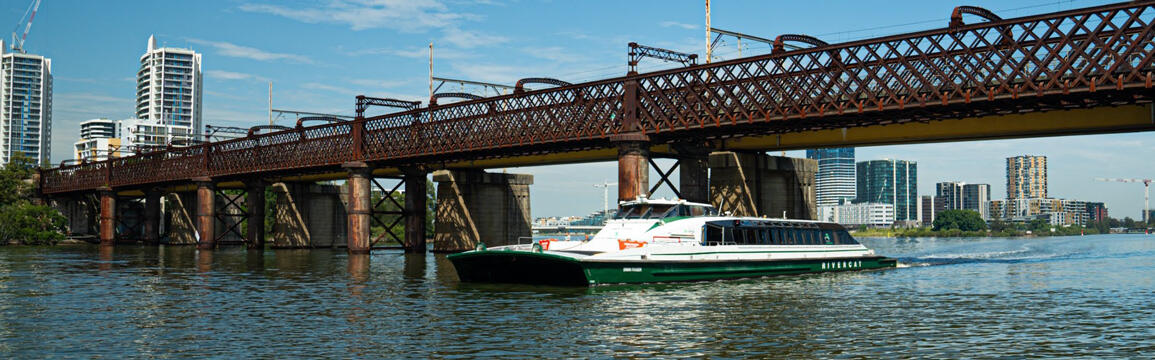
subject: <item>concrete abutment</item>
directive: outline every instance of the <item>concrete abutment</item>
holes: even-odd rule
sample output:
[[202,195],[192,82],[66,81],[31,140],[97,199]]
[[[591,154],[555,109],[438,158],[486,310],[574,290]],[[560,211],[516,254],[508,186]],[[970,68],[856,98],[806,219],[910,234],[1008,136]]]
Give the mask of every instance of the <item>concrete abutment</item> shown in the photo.
[[533,182],[533,175],[523,174],[489,173],[481,170],[440,170],[433,173],[433,179],[437,184],[437,203],[433,250],[439,252],[452,252],[472,250],[480,243],[490,246],[517,244],[521,238],[530,238],[532,230],[529,187]]

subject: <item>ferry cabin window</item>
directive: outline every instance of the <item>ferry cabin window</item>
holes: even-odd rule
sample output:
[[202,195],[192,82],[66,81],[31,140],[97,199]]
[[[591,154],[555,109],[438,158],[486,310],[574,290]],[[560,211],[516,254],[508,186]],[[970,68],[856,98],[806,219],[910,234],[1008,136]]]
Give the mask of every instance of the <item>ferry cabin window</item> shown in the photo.
[[837,243],[844,245],[855,245],[860,244],[845,230],[839,230],[836,232],[837,236]]
[[723,234],[724,228],[719,226],[707,225],[705,228],[704,241],[702,242],[706,245],[713,245],[720,244],[723,240]]

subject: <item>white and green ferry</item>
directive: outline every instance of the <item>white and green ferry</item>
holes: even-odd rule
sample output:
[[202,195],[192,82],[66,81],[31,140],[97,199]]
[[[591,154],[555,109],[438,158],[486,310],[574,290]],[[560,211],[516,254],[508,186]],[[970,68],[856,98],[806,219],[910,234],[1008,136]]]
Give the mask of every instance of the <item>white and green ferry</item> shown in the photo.
[[482,244],[475,250],[449,256],[461,281],[469,282],[517,283],[584,286],[602,284],[693,281],[888,268],[896,267],[896,260],[878,255],[855,240],[841,225],[816,221],[722,216],[710,205],[683,201],[639,198],[635,201],[621,203],[619,213],[592,238],[582,241],[543,240],[531,243],[487,248]]

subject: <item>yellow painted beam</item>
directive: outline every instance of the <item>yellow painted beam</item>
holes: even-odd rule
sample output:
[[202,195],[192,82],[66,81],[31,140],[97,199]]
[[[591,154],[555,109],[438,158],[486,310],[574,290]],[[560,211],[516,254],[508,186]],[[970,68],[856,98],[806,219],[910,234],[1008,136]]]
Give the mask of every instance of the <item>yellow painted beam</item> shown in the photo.
[[1155,116],[1151,104],[1052,111],[934,121],[927,123],[911,123],[813,131],[777,135],[753,136],[731,139],[724,142],[723,148],[727,150],[761,150],[770,151],[828,147],[904,144],[1018,138],[1050,136],[1149,131],[1155,130]]

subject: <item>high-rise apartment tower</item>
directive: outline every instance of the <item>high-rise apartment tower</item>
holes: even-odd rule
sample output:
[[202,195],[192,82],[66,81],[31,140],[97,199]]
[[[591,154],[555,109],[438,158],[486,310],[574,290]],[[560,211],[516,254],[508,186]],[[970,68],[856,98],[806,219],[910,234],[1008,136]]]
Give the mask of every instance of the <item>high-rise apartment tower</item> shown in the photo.
[[1047,165],[1045,156],[1038,156],[1025,155],[1007,158],[1006,173],[1007,199],[1047,199]]
[[806,151],[806,158],[817,160],[818,164],[818,170],[815,177],[816,201],[817,207],[834,206],[853,201],[856,196],[855,159],[855,148],[828,148],[826,149],[810,149]]
[[140,57],[140,68],[137,74],[138,85],[136,91],[136,117],[143,120],[152,120],[164,125],[191,127],[198,138],[202,131],[202,88],[201,55],[192,50],[166,47],[158,48],[154,37],[150,36],[148,42],[148,51]]
[[0,165],[7,164],[15,154],[20,153],[34,160],[38,164],[51,163],[52,115],[52,94],[53,80],[51,72],[51,60],[39,55],[27,54],[22,50],[5,48],[4,42],[0,40]]

